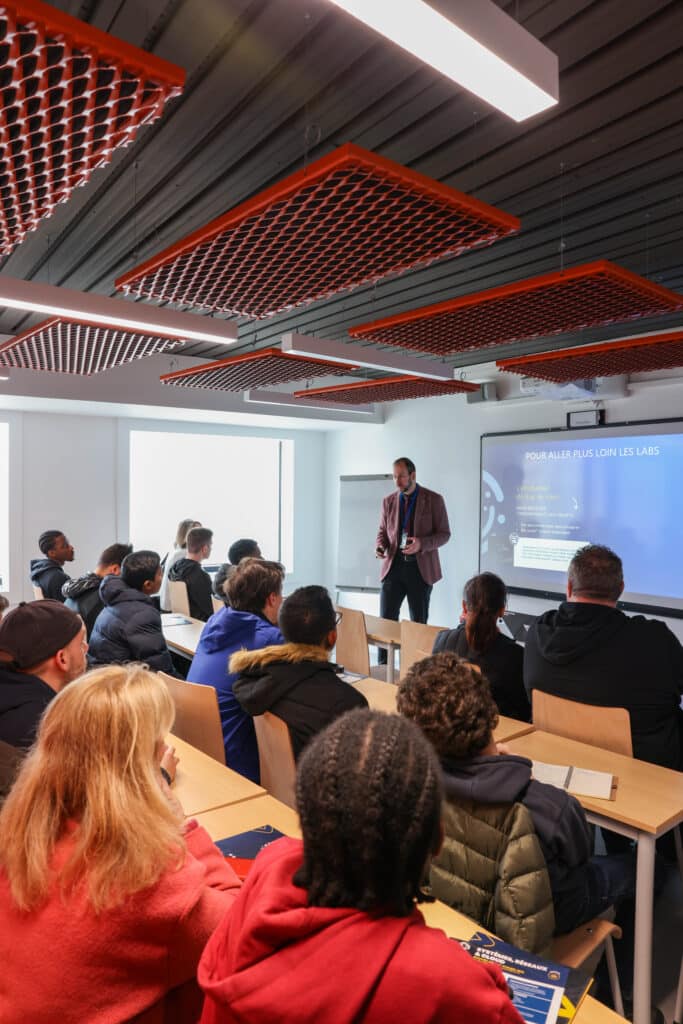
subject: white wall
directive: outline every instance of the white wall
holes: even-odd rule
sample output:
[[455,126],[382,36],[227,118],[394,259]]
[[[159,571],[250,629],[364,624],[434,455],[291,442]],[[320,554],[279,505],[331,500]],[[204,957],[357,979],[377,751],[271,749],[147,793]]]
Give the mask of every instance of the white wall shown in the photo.
[[[130,427],[292,438],[295,444],[294,481],[294,575],[287,577],[287,589],[320,580],[325,532],[325,502],[323,469],[325,453],[324,434],[316,431],[298,431],[289,429],[257,430],[213,424],[131,419],[102,415],[91,416],[32,412],[0,412],[0,419],[10,421],[11,470],[10,475],[11,588],[9,596],[12,603],[33,597],[28,576],[28,560],[40,556],[36,542],[43,529],[63,529],[76,549],[76,560],[65,569],[73,576],[92,570],[102,549],[114,541],[128,541],[128,432]],[[192,467],[179,467],[175,478],[168,486],[192,491]],[[164,553],[173,537],[159,537],[159,550]]]
[[[445,495],[453,538],[440,552],[444,578],[433,590],[429,622],[440,625],[452,624],[457,620],[463,584],[478,568],[480,434],[566,426],[566,411],[583,405],[529,400],[468,405],[464,396],[401,402],[387,406],[383,426],[359,425],[327,434],[326,478],[330,513],[325,568],[326,584],[333,588],[338,544],[339,475],[390,472],[393,460],[405,454],[416,463],[418,481]],[[605,402],[607,423],[683,416],[683,382],[667,385],[636,385],[628,398]],[[548,605],[538,600],[511,596],[510,608],[538,613]],[[670,620],[671,627],[683,638],[682,620]],[[365,604],[366,610],[378,612],[379,598]]]

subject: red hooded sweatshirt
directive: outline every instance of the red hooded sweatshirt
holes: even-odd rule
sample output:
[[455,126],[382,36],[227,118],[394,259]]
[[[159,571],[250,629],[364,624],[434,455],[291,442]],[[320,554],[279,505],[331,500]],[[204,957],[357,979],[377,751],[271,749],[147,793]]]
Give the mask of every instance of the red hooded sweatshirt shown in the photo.
[[295,886],[291,879],[302,862],[302,841],[286,838],[273,843],[260,853],[239,896],[209,941],[199,964],[198,980],[206,995],[201,1024],[227,1024],[234,1021],[267,1024],[285,1020],[302,1024],[386,1024],[408,1019],[413,1024],[466,1024],[521,1024],[521,1019],[509,1000],[503,975],[496,967],[477,963],[441,931],[428,927],[417,909],[407,917],[378,917],[356,909],[308,907],[306,890]]

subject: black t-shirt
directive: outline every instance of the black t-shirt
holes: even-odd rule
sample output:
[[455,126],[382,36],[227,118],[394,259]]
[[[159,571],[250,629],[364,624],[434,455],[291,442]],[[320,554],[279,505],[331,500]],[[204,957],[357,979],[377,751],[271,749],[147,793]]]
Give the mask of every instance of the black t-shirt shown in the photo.
[[494,699],[501,714],[523,721],[531,721],[531,710],[523,680],[523,663],[524,655],[522,647],[501,633],[497,633],[493,645],[486,651],[480,654],[473,652],[468,645],[464,623],[453,630],[444,630],[437,635],[432,652],[451,651],[478,666],[489,681]]

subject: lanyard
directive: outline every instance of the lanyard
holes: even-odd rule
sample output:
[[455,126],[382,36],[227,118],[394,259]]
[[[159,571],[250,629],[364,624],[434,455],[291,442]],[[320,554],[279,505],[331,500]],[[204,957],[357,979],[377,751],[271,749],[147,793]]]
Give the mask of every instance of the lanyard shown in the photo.
[[405,497],[402,493],[400,496],[400,504],[402,511],[402,532],[406,534],[410,519],[416,500],[419,488],[417,484],[415,490],[406,503]]

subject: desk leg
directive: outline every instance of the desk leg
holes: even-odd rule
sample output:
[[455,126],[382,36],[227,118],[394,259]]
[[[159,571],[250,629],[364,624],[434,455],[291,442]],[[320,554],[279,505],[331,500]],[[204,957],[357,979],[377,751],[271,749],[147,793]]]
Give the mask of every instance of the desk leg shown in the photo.
[[394,683],[395,667],[395,646],[392,642],[387,645],[387,674],[386,678],[388,683]]
[[654,836],[640,832],[638,837],[637,852],[635,935],[633,993],[633,1024],[650,1024],[653,920],[655,841]]

